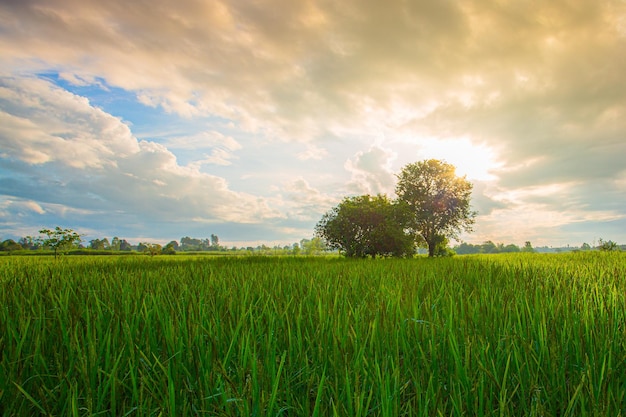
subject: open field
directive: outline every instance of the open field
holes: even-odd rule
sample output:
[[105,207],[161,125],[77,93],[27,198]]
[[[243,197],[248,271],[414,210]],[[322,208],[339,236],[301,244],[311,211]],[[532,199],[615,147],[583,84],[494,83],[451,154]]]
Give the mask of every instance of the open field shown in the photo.
[[474,416],[626,416],[626,255],[596,252],[555,255],[528,254],[403,260],[348,260],[336,258],[213,258],[184,256],[82,257],[0,257],[0,415],[98,415],[333,416]]

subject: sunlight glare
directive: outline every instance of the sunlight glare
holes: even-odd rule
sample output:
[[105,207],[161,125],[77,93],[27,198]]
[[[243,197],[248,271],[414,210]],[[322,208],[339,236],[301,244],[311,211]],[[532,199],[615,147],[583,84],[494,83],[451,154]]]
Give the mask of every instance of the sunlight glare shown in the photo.
[[433,139],[420,143],[420,154],[426,159],[439,159],[449,163],[455,166],[457,175],[464,176],[471,180],[479,180],[484,181],[493,180],[497,177],[491,172],[501,166],[496,157],[495,151],[487,145],[483,144],[476,145],[467,138],[443,140]]

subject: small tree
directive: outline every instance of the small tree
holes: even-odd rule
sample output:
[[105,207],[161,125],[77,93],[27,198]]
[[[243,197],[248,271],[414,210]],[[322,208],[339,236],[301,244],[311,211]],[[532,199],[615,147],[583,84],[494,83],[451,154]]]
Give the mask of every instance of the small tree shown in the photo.
[[162,254],[171,255],[175,255],[178,248],[178,243],[175,241],[170,241],[162,250]]
[[304,255],[320,255],[326,250],[326,246],[323,240],[319,237],[314,237],[311,239],[303,239],[301,245],[301,250]]
[[52,248],[54,251],[55,260],[59,253],[68,250],[82,241],[80,235],[71,229],[64,229],[58,226],[54,230],[46,229],[39,230],[39,233],[48,237],[40,238],[42,246]]
[[219,237],[215,234],[211,234],[210,238],[211,242],[211,248],[214,250],[219,250]]
[[100,239],[97,238],[90,241],[90,248],[96,250],[103,250],[104,248],[104,241]]
[[523,252],[531,253],[535,252],[535,251],[530,241],[526,241],[524,247],[520,250]]
[[599,241],[599,245],[598,247],[600,251],[610,252],[615,251],[620,251],[619,247],[616,242],[614,242],[611,240],[606,241],[600,238]]
[[120,249],[121,242],[119,238],[117,237],[113,237],[111,241],[110,248],[111,250],[115,251],[119,251]]
[[143,242],[145,243],[140,243],[139,248],[141,251],[145,253],[150,255],[151,257],[160,254],[162,251],[162,247],[160,244]]
[[124,239],[120,240],[120,251],[130,251],[132,250],[132,246],[129,242]]
[[465,177],[456,177],[454,165],[432,159],[416,163],[406,165],[402,170],[399,176],[396,191],[399,201],[407,205],[411,214],[410,226],[415,236],[427,245],[430,257],[434,256],[441,237],[450,238],[456,238],[460,230],[471,231],[476,213],[470,210],[470,199],[473,186]]
[[27,236],[20,238],[18,242],[24,249],[27,249],[32,250],[37,249],[38,245],[40,244],[39,239],[34,238],[31,236]]

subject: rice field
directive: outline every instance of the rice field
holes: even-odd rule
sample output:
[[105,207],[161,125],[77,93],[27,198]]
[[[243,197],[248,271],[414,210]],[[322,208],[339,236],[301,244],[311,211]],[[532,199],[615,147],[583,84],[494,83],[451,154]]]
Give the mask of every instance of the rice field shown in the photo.
[[626,255],[595,252],[552,255],[526,254],[441,258],[354,260],[338,258],[271,257],[65,257],[57,261],[48,257],[0,257],[0,414],[7,416],[61,415],[66,416],[614,416],[626,416]]

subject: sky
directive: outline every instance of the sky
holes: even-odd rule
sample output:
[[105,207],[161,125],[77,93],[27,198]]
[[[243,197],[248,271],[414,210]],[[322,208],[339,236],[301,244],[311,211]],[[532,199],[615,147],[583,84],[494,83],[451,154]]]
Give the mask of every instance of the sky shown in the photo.
[[550,246],[593,244],[601,238],[626,244],[626,0],[463,0],[341,0],[178,0],[0,0],[0,240],[37,234],[39,228],[59,226],[77,230],[85,240],[117,236],[131,241],[166,242],[186,236],[205,238],[216,233],[224,246],[283,245],[313,237],[315,223],[345,196],[382,193],[393,197],[398,172],[407,164],[433,158],[453,164],[473,185],[472,206],[478,213],[473,233],[463,233],[458,239],[469,243],[496,242]]

